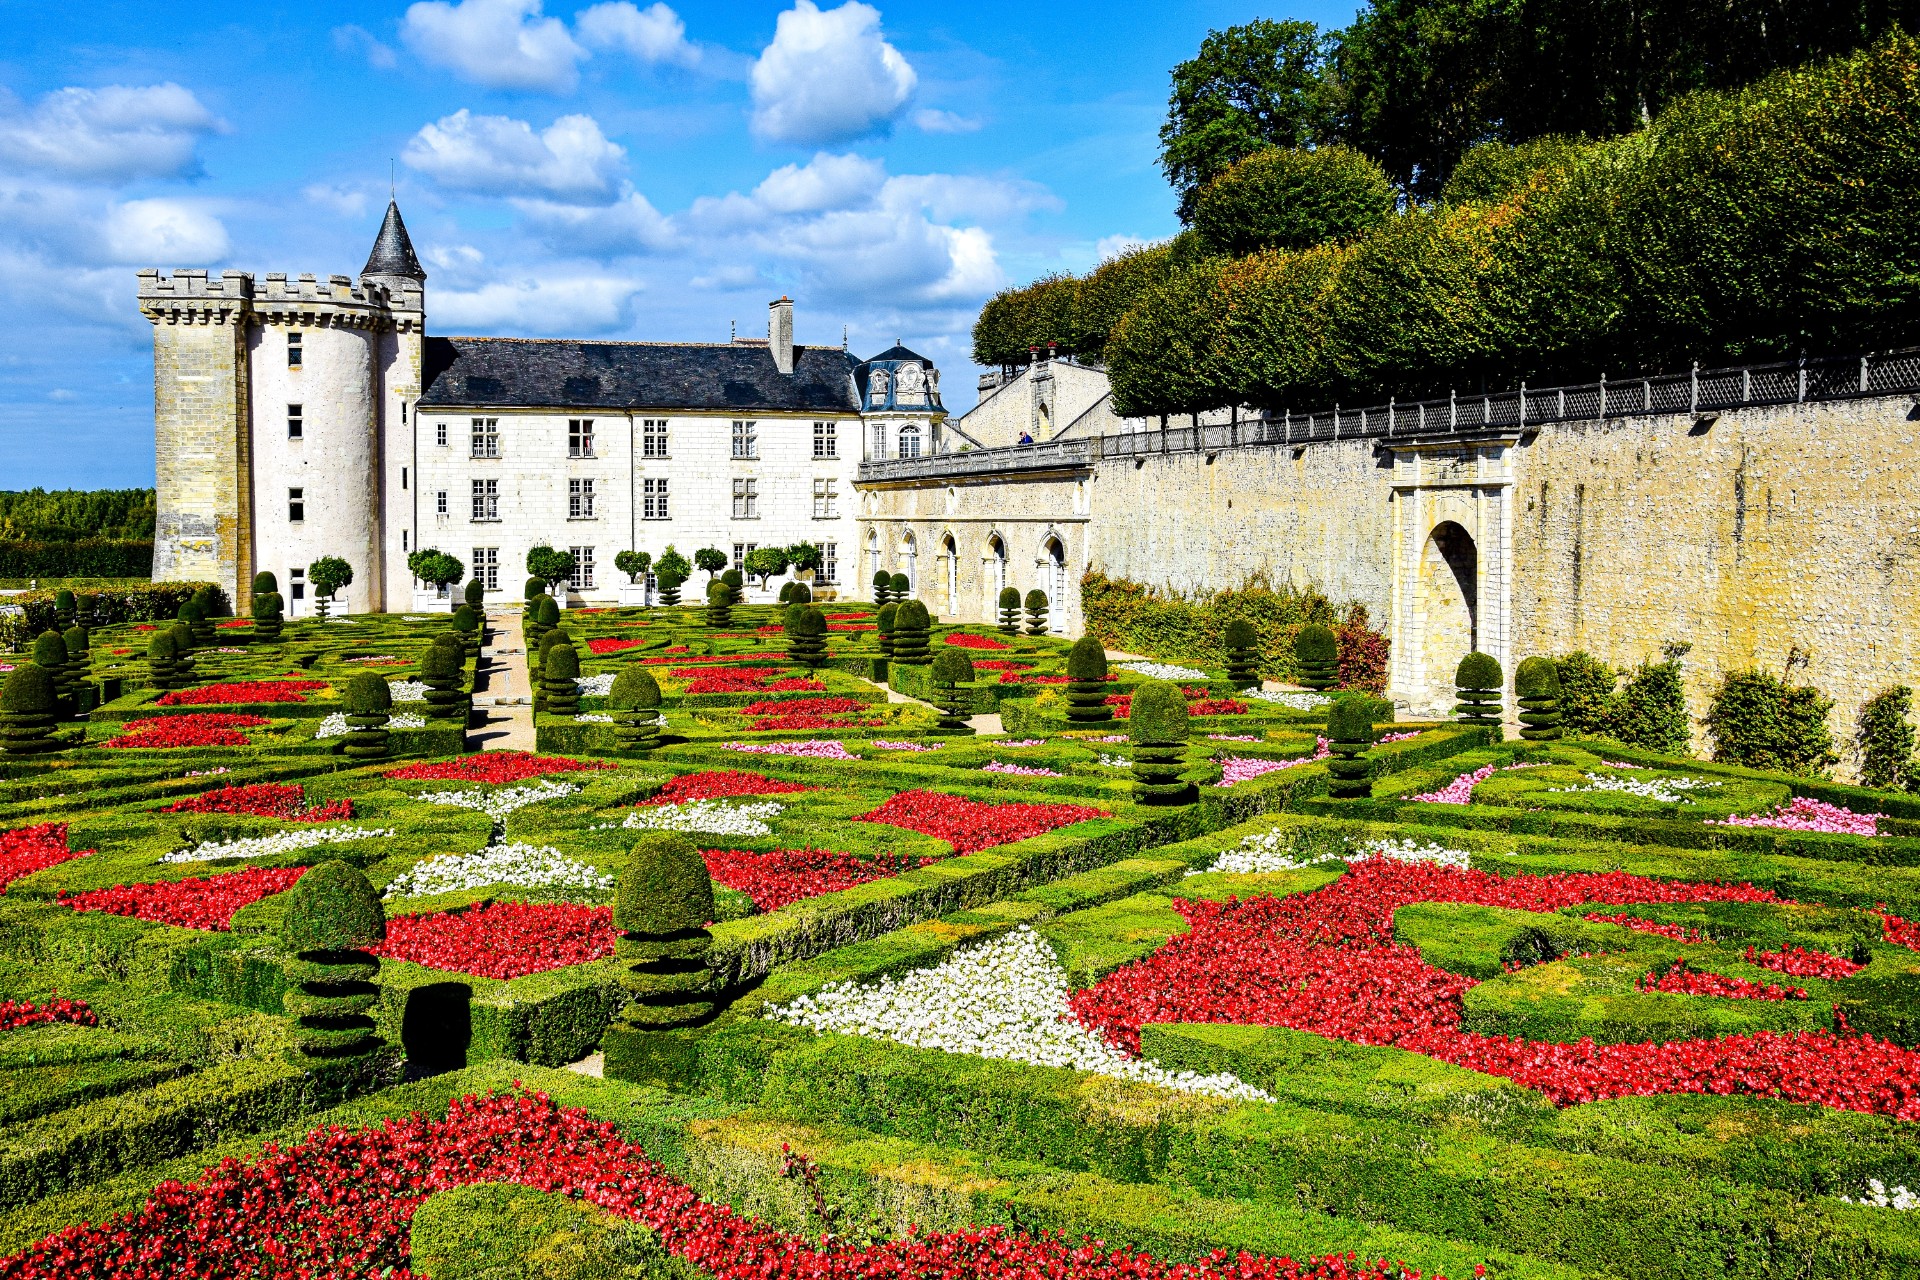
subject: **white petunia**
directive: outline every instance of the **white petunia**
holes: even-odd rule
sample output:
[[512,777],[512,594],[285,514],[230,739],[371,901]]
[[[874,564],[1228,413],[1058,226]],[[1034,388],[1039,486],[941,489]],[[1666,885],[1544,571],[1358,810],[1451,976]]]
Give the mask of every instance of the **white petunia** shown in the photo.
[[574,718],[580,722],[593,723],[613,723],[613,715],[605,713],[579,713]]
[[1876,1207],[1890,1208],[1903,1211],[1920,1208],[1920,1198],[1903,1185],[1896,1185],[1891,1190],[1879,1179],[1868,1179],[1866,1194],[1859,1200],[1844,1196],[1839,1197],[1847,1203]]
[[393,702],[425,702],[429,687],[423,682],[415,680],[391,681],[389,687]]
[[588,676],[576,677],[575,681],[580,695],[605,696],[609,695],[615,679],[615,673],[604,673]]
[[[321,720],[314,733],[315,740],[344,736],[352,730],[345,714],[337,712],[329,715]],[[386,728],[393,730],[425,728],[427,721],[421,716],[406,712],[390,713]]]
[[605,890],[613,887],[615,878],[546,846],[514,843],[491,845],[475,853],[444,855],[415,864],[390,884],[384,895],[390,899],[412,897],[499,885]]
[[732,805],[705,799],[675,804],[639,807],[630,811],[620,826],[624,829],[708,833],[743,837],[764,836],[773,833],[767,821],[783,811],[784,805],[772,801]]
[[1024,926],[1003,937],[961,951],[941,965],[870,985],[835,984],[767,1015],[770,1019],[817,1031],[859,1035],[911,1046],[1045,1066],[1062,1067],[1231,1099],[1272,1101],[1271,1096],[1230,1074],[1204,1075],[1171,1071],[1150,1060],[1129,1057],[1077,1023],[1068,1006],[1068,979],[1049,946],[1031,929]]
[[545,781],[519,786],[505,787],[491,790],[477,789],[462,791],[432,791],[420,793],[417,798],[426,803],[474,809],[485,813],[497,823],[503,822],[508,815],[516,810],[530,805],[571,795],[580,789],[573,784],[559,781]]
[[1116,663],[1119,668],[1133,672],[1149,678],[1174,681],[1207,679],[1206,673],[1201,670],[1179,665],[1147,661]]
[[266,857],[331,844],[394,836],[394,829],[334,828],[308,828],[259,837],[248,837],[220,843],[209,843],[163,855],[160,861],[164,863],[182,863]]
[[1297,858],[1277,828],[1245,837],[1239,846],[1220,854],[1206,870],[1188,870],[1188,876],[1215,872],[1253,874],[1302,869],[1325,862],[1339,860],[1354,862],[1377,858],[1413,863],[1426,863],[1464,870],[1470,866],[1470,852],[1431,844],[1420,845],[1411,840],[1378,839],[1366,842],[1345,853],[1326,852],[1310,858]]
[[1331,701],[1330,697],[1318,693],[1289,691],[1267,691],[1254,686],[1240,692],[1238,696],[1280,705],[1294,710],[1311,711]]
[[1577,794],[1597,792],[1622,793],[1666,803],[1684,803],[1693,800],[1686,792],[1718,788],[1720,783],[1692,777],[1663,777],[1646,780],[1605,777],[1587,774],[1587,786],[1551,789],[1558,794]]

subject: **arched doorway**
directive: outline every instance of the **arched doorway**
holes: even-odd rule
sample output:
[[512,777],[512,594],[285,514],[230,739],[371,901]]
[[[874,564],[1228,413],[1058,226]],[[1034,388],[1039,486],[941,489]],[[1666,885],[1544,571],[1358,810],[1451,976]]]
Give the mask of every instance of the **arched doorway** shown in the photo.
[[1454,695],[1453,678],[1460,659],[1478,646],[1478,552],[1473,538],[1461,524],[1447,520],[1434,527],[1423,548],[1418,579],[1423,665],[1427,697],[1430,708],[1451,707]]
[[873,577],[884,568],[881,550],[879,530],[870,530],[866,547],[868,566],[861,583],[862,587],[870,592]]
[[998,621],[998,598],[1000,593],[1008,584],[1008,557],[1005,541],[998,533],[989,535],[983,553],[984,616],[989,621]]
[[947,534],[942,539],[942,555],[946,568],[946,598],[943,613],[951,621],[958,613],[958,555],[956,542],[952,534]]
[[1050,535],[1043,545],[1043,557],[1042,570],[1049,600],[1049,631],[1063,634],[1066,627],[1066,556],[1063,543],[1059,537]]
[[902,536],[899,548],[900,561],[902,566],[901,571],[907,579],[909,596],[917,596],[919,585],[916,569],[916,543],[912,532],[905,532]]

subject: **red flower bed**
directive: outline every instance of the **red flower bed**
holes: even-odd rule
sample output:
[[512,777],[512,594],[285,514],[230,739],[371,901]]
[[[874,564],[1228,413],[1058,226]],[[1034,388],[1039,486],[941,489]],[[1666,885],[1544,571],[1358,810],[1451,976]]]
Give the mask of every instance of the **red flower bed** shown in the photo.
[[800,784],[773,779],[754,772],[733,770],[709,770],[672,778],[655,797],[639,802],[638,807],[650,807],[731,796],[781,794],[806,791],[813,789]]
[[250,746],[249,739],[238,729],[264,726],[270,723],[267,718],[249,714],[223,713],[184,713],[176,715],[135,720],[124,723],[122,735],[105,741],[102,745],[107,748],[159,749],[210,746]]
[[949,645],[980,650],[1005,650],[1011,647],[1007,643],[991,636],[961,632],[952,632],[944,636],[944,642]]
[[1188,708],[1189,714],[1198,716],[1239,715],[1246,714],[1249,710],[1248,704],[1229,697],[1217,699],[1204,699],[1191,702]]
[[853,715],[823,715],[811,713],[791,713],[780,715],[760,717],[749,727],[756,732],[803,731],[882,727],[886,722],[884,718],[863,719]]
[[[1249,710],[1248,705],[1232,698],[1210,699],[1205,686],[1182,686],[1182,692],[1188,703],[1188,710],[1190,715],[1224,715],[1245,714]],[[1103,702],[1114,709],[1116,718],[1124,719],[1129,718],[1133,694],[1114,694],[1105,696]],[[1112,680],[1117,676],[1110,673],[1105,679]]]
[[1609,914],[1599,913],[1587,913],[1582,917],[1591,922],[1615,924],[1638,931],[1668,938],[1683,943],[1692,943],[1712,941],[1703,931],[1687,926],[1671,924],[1650,920],[1624,913]]
[[865,1244],[782,1233],[707,1201],[668,1176],[612,1124],[556,1105],[543,1093],[457,1098],[440,1119],[416,1113],[369,1128],[313,1130],[303,1143],[284,1149],[269,1144],[251,1162],[228,1158],[190,1183],[163,1182],[138,1209],[106,1222],[67,1228],[0,1262],[0,1280],[285,1280],[408,1275],[409,1222],[419,1202],[436,1191],[481,1181],[510,1182],[563,1193],[647,1224],[670,1252],[716,1280],[796,1280],[800,1277],[910,1277],[928,1280],[1399,1280],[1406,1272],[1399,1263],[1360,1263],[1338,1254],[1306,1262],[1216,1252],[1196,1264],[1173,1264],[1096,1243],[1011,1233],[997,1226]]
[[590,654],[601,655],[639,647],[645,644],[645,640],[603,637],[588,640],[587,644]]
[[1070,804],[986,803],[937,792],[915,791],[897,794],[876,809],[853,820],[888,824],[926,834],[950,843],[957,855],[1033,837],[1070,824],[1110,816],[1105,810]]
[[349,799],[335,800],[319,806],[307,806],[302,785],[262,783],[242,786],[228,786],[166,806],[161,812],[244,814],[305,822],[327,821],[353,818],[353,802]]
[[78,912],[103,912],[182,927],[226,931],[237,911],[253,902],[291,887],[309,869],[305,867],[281,868],[254,867],[207,877],[171,882],[115,886],[62,897],[61,901]]
[[1005,659],[974,660],[973,665],[975,672],[982,671],[1016,672],[1028,669],[1034,664]]
[[770,912],[796,901],[897,874],[901,871],[932,863],[935,858],[888,854],[869,859],[818,849],[779,849],[766,853],[738,850],[702,850],[709,871],[716,883],[749,894],[760,912]]
[[162,695],[155,704],[160,706],[249,704],[262,703],[305,703],[305,693],[327,687],[327,682],[307,679],[282,679],[266,681],[250,681],[219,683],[186,690],[174,690]]
[[[718,666],[727,664],[750,663],[760,664],[785,663],[788,655],[784,653],[755,653],[720,655],[689,655],[678,657],[661,656],[639,659],[643,665],[685,664],[699,664],[705,666]],[[685,654],[685,646],[662,651],[669,654],[676,653]]]
[[740,667],[718,670],[695,667],[678,667],[669,672],[670,677],[690,680],[685,692],[689,694],[770,692],[822,692],[826,686],[819,680],[803,677],[780,677],[781,667]]
[[13,1030],[32,1025],[62,1022],[91,1027],[98,1025],[97,1014],[83,1001],[71,1000],[55,996],[38,1005],[30,1001],[0,1000],[0,1030]]
[[12,881],[92,852],[88,850],[69,850],[66,843],[67,823],[44,824],[0,832],[0,893],[4,893]]
[[1886,942],[1920,952],[1920,922],[1910,922],[1896,915],[1886,912],[1882,903],[1879,910],[1883,929],[1883,938]]
[[386,772],[383,777],[399,780],[438,780],[504,784],[552,774],[577,771],[610,769],[617,766],[605,761],[579,761],[561,757],[544,757],[518,751],[500,751],[465,756],[452,760],[411,765]]
[[1759,952],[1750,945],[1745,951],[1745,959],[1750,964],[1792,976],[1809,977],[1833,980],[1844,979],[1859,971],[1864,966],[1851,960],[1825,953],[1790,946],[1781,951]]
[[824,615],[828,621],[845,621],[862,619],[872,617],[872,613],[868,611],[855,611],[857,612],[837,613]]
[[828,623],[827,630],[831,632],[845,632],[849,633],[873,631],[878,629],[872,624]]
[[1665,974],[1647,973],[1637,985],[1639,990],[1714,997],[1778,1001],[1790,999],[1803,1000],[1809,998],[1805,989],[1771,984],[1763,985],[1746,980],[1694,969],[1683,958],[1674,962]]
[[[1027,673],[1020,671],[1009,671],[1001,676],[999,683],[1004,684],[1049,685],[1063,685],[1071,683],[1071,677],[1061,674]],[[1112,704],[1114,697],[1130,697],[1130,695],[1111,695],[1105,700]]]
[[862,719],[858,714],[869,709],[870,704],[848,697],[756,701],[740,709],[740,714],[757,718],[751,727],[754,731],[790,731],[879,726],[885,724],[885,718]]
[[250,628],[252,624],[250,620],[239,619],[221,622],[216,624],[217,629],[233,630]]
[[610,907],[509,902],[495,902],[470,908],[428,914],[395,916],[388,921],[388,936],[378,954],[434,968],[506,980],[612,955],[614,942]]

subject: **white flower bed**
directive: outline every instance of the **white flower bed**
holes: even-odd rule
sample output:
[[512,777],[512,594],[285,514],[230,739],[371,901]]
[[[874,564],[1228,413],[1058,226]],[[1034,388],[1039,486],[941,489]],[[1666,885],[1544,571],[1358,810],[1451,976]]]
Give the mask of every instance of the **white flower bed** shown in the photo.
[[[344,713],[333,713],[322,719],[314,733],[315,740],[344,736],[352,730]],[[427,722],[422,716],[407,712],[391,713],[386,727],[393,730],[425,728]]]
[[1201,670],[1179,665],[1146,661],[1114,664],[1122,669],[1131,671],[1149,678],[1175,681],[1207,679],[1206,673]]
[[1197,1093],[1242,1100],[1272,1100],[1269,1095],[1229,1074],[1202,1076],[1188,1071],[1171,1072],[1151,1060],[1131,1059],[1076,1023],[1068,1007],[1068,980],[1049,946],[1028,927],[958,953],[941,965],[871,985],[835,984],[767,1015],[770,1019],[817,1031],[859,1035],[911,1046],[1054,1067],[1065,1067]]
[[1311,711],[1331,701],[1330,697],[1319,693],[1290,691],[1266,691],[1254,686],[1240,692],[1238,696],[1280,705],[1294,710]]
[[1897,1185],[1890,1189],[1879,1179],[1868,1179],[1866,1194],[1858,1200],[1844,1196],[1839,1198],[1848,1203],[1876,1207],[1890,1208],[1903,1211],[1920,1208],[1920,1198],[1903,1185]]
[[267,836],[243,838],[227,842],[203,844],[164,855],[159,861],[166,863],[184,863],[266,857],[332,844],[395,836],[394,829],[330,828],[292,830]]
[[1130,768],[1132,763],[1128,757],[1104,753],[1100,753],[1098,757],[1099,764],[1109,768]]
[[1470,854],[1464,850],[1445,848],[1435,844],[1417,844],[1410,839],[1398,841],[1381,839],[1366,843],[1346,855],[1327,853],[1308,859],[1295,858],[1277,830],[1247,836],[1236,848],[1222,853],[1205,870],[1188,870],[1189,876],[1213,872],[1252,874],[1304,869],[1327,861],[1342,860],[1353,862],[1376,858],[1413,863],[1428,863],[1463,870],[1470,866]]
[[394,702],[425,702],[429,687],[423,682],[415,680],[391,681],[389,685],[391,696]]
[[420,793],[417,798],[427,803],[460,807],[482,811],[496,823],[503,822],[512,811],[534,804],[571,795],[580,789],[573,784],[560,781],[544,781],[525,785],[507,787],[494,790],[436,791]]
[[784,806],[774,801],[730,805],[714,800],[694,800],[678,804],[642,807],[630,811],[620,826],[629,830],[654,830],[750,837],[770,835],[773,831],[766,821],[784,811]]
[[608,713],[580,713],[575,716],[576,721],[590,723],[613,723],[613,716]]
[[1688,777],[1663,777],[1645,780],[1629,778],[1610,778],[1587,774],[1588,785],[1576,787],[1551,789],[1558,794],[1577,794],[1597,792],[1622,793],[1666,803],[1682,803],[1693,799],[1687,792],[1718,788],[1721,783]]
[[516,843],[487,846],[476,853],[445,855],[416,864],[391,883],[384,896],[390,899],[413,897],[499,885],[538,888],[550,887],[601,890],[613,888],[614,877],[566,856],[551,847]]
[[581,696],[609,696],[616,677],[614,673],[603,673],[584,677],[576,677],[575,683]]

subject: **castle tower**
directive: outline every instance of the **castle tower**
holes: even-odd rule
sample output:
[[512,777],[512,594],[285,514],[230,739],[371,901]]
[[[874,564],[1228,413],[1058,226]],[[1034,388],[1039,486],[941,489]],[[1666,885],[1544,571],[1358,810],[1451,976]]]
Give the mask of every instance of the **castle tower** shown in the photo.
[[[411,608],[411,574],[406,566],[407,554],[420,548],[406,545],[403,530],[417,528],[418,468],[413,448],[412,412],[423,385],[424,287],[426,279],[395,201],[391,201],[360,278],[363,291],[384,296],[388,324],[380,331],[376,359],[379,394],[375,403],[378,470],[384,501],[377,503],[380,588],[373,607],[389,610]],[[455,551],[464,561],[466,552]]]

